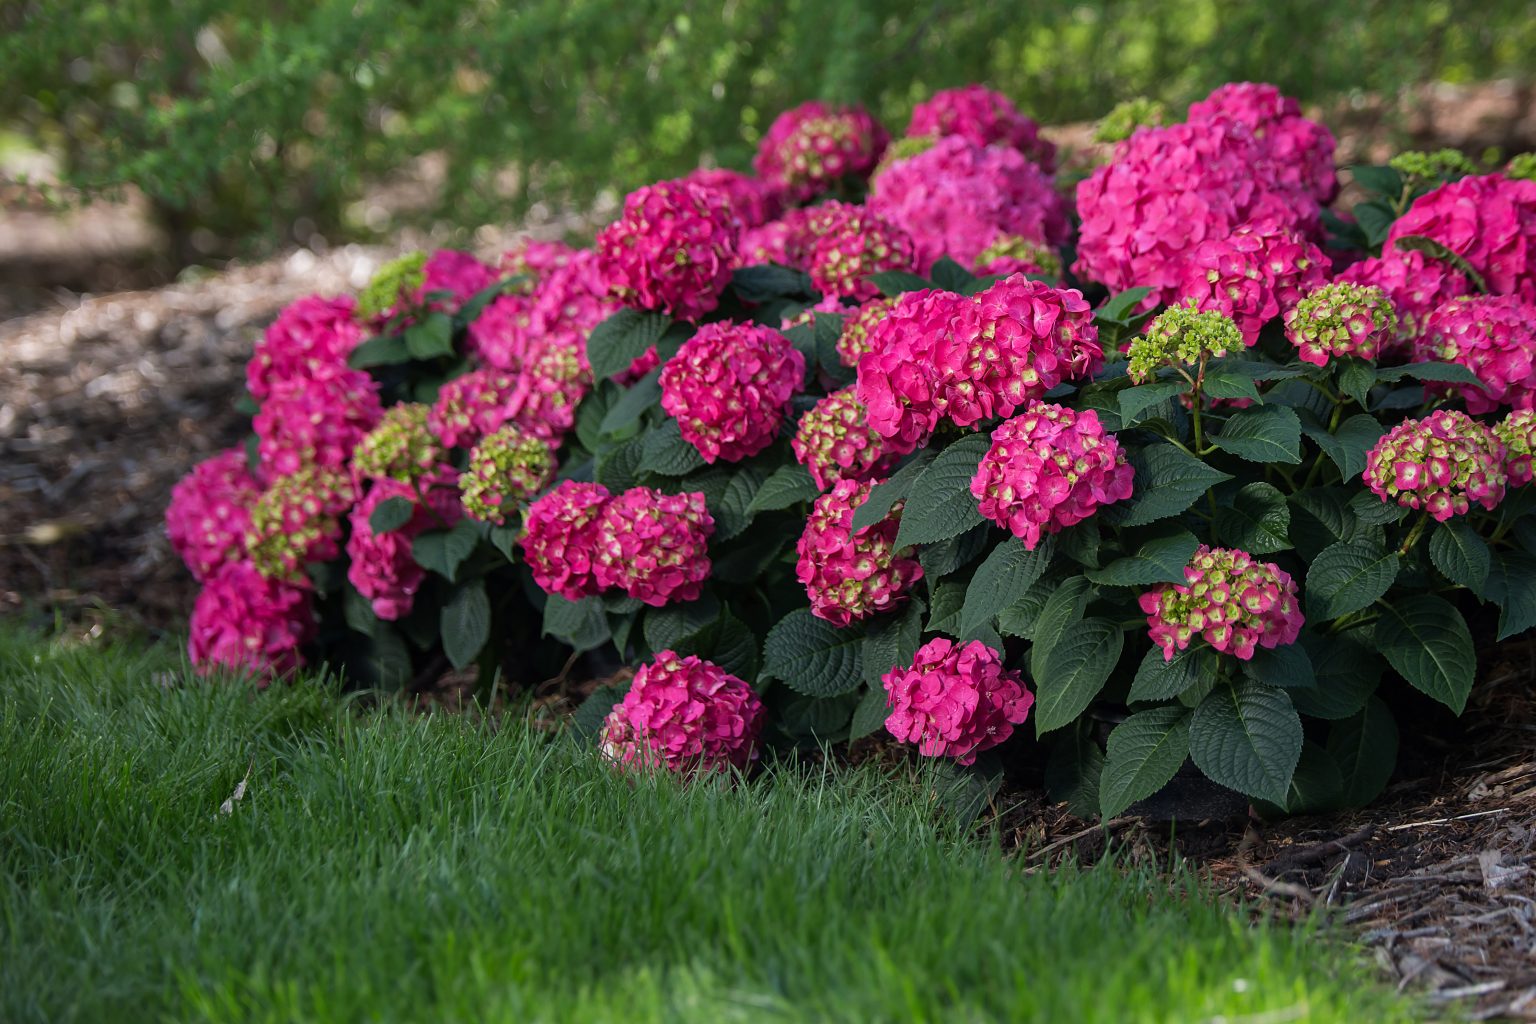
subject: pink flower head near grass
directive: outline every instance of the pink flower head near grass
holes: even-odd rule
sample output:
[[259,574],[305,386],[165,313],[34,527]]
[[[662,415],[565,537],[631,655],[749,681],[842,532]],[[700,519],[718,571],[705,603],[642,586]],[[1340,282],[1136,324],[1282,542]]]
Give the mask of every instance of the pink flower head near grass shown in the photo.
[[1005,669],[999,653],[980,641],[959,643],[940,636],[918,649],[910,665],[894,667],[881,678],[891,711],[885,723],[888,731],[899,741],[916,744],[920,755],[931,757],[949,757],[964,765],[974,764],[977,754],[1005,742],[1026,719],[1035,697],[1024,687],[1020,673]]

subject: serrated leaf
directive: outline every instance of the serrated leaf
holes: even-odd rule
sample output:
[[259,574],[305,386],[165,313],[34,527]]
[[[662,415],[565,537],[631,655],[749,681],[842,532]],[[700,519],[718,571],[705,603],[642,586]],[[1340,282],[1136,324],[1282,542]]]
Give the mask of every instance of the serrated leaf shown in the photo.
[[344,591],[343,604],[343,614],[344,620],[349,628],[366,636],[371,636],[379,622],[370,600],[351,587],[346,587]]
[[1343,806],[1358,807],[1367,805],[1383,792],[1395,768],[1399,741],[1398,730],[1390,710],[1379,698],[1370,697],[1359,714],[1335,723],[1329,733],[1327,749],[1339,768],[1341,779],[1341,802]]
[[491,608],[483,580],[477,579],[456,589],[442,608],[440,614],[440,630],[445,654],[455,669],[462,669],[474,662],[489,639],[491,620]]
[[992,439],[984,434],[973,434],[960,439],[938,454],[914,481],[903,511],[895,544],[897,550],[916,544],[932,543],[953,537],[984,521],[970,487],[981,458],[990,447]]
[[1291,548],[1289,533],[1291,514],[1283,494],[1269,483],[1256,482],[1243,486],[1228,502],[1218,507],[1214,521],[1214,529],[1223,544],[1255,554],[1270,553]]
[[1348,169],[1355,183],[1365,190],[1395,200],[1403,193],[1403,183],[1399,172],[1387,165],[1352,165]]
[[417,506],[412,499],[400,495],[385,499],[376,506],[369,517],[369,525],[374,534],[380,534],[399,529],[409,523],[413,517]]
[[925,632],[942,632],[959,639],[960,633],[959,623],[964,604],[966,587],[957,581],[943,581],[931,589],[930,596],[931,603]]
[[1415,595],[1402,598],[1385,607],[1375,627],[1376,648],[1411,685],[1460,714],[1464,709],[1473,684],[1476,666],[1476,654],[1468,628],[1459,611],[1443,599],[1429,595]]
[[1103,585],[1142,587],[1164,582],[1185,583],[1184,571],[1199,546],[1198,538],[1185,531],[1179,531],[1173,535],[1149,540],[1133,555],[1113,561],[1102,569],[1088,569],[1084,574],[1090,581]]
[[[757,676],[759,657],[757,638],[748,626],[726,609],[721,611],[702,628],[675,642],[671,648],[681,655],[696,655],[712,662],[738,678],[750,682]],[[695,619],[702,617],[706,611],[702,609],[694,615]]]
[[1359,491],[1350,498],[1346,506],[1357,525],[1372,526],[1382,526],[1400,521],[1407,514],[1408,510],[1395,502],[1386,501],[1369,491]]
[[1491,563],[1490,551],[1486,542],[1464,518],[1452,518],[1438,525],[1430,537],[1429,552],[1432,563],[1448,579],[1476,593],[1480,593],[1487,579]]
[[744,302],[759,304],[773,298],[784,297],[810,297],[817,292],[809,275],[802,271],[775,264],[760,264],[736,269],[732,274],[731,287]]
[[924,603],[913,597],[899,612],[879,618],[868,626],[862,657],[864,678],[867,684],[877,689],[881,688],[883,676],[893,668],[910,664],[921,643]]
[[420,322],[405,329],[404,336],[406,347],[413,359],[428,360],[452,354],[454,350],[452,341],[453,327],[451,318],[440,312],[431,312]]
[[1422,362],[1386,368],[1379,368],[1376,373],[1377,380],[1383,382],[1393,382],[1401,380],[1406,377],[1423,382],[1433,382],[1450,383],[1472,386],[1481,386],[1482,382],[1471,369],[1459,364],[1439,362]]
[[498,551],[510,562],[516,559],[515,551],[517,542],[521,534],[521,528],[514,521],[504,526],[492,526],[487,532],[487,538],[494,548]]
[[890,712],[888,695],[881,685],[876,684],[869,687],[861,698],[854,712],[849,735],[851,741],[880,732],[884,728]]
[[1256,649],[1252,658],[1242,662],[1243,673],[1256,681],[1290,691],[1315,688],[1317,684],[1315,671],[1310,657],[1306,649],[1298,643],[1290,643],[1271,648],[1260,647]]
[[451,581],[455,579],[459,568],[473,551],[479,540],[477,531],[472,521],[464,520],[449,529],[435,529],[426,531],[416,536],[412,543],[412,555],[418,565]]
[[856,532],[876,523],[885,518],[897,502],[905,500],[910,493],[913,483],[927,468],[938,454],[932,447],[919,451],[887,480],[874,486],[863,504],[855,510],[851,528]]
[[926,578],[936,581],[957,571],[979,556],[991,541],[991,528],[983,524],[974,527],[961,535],[923,548],[919,555],[919,561]]
[[657,406],[662,395],[659,380],[661,368],[657,367],[640,379],[629,386],[607,410],[600,424],[599,431],[603,434],[612,434],[623,430],[637,421],[646,411]]
[[1045,604],[1058,585],[1056,581],[1049,579],[1042,579],[1034,584],[1025,595],[1001,612],[998,617],[999,630],[1006,635],[1029,639],[1033,636],[1034,626]]
[[1023,596],[1048,568],[1055,553],[1055,539],[1047,534],[1033,551],[1026,549],[1022,540],[1011,536],[999,543],[977,569],[967,589],[961,617],[961,633],[966,636],[979,626],[989,622],[1000,612]]
[[1341,423],[1336,433],[1329,433],[1322,425],[1315,422],[1303,422],[1302,432],[1319,447],[1337,467],[1344,481],[1352,480],[1363,472],[1368,454],[1386,430],[1378,421],[1368,414],[1358,414],[1350,417]]
[[1044,784],[1051,799],[1066,802],[1073,814],[1087,818],[1099,812],[1099,787],[1106,756],[1097,743],[1083,729],[1074,729],[1063,735],[1053,748],[1045,770]]
[[915,274],[901,271],[883,271],[866,275],[866,280],[871,281],[883,296],[893,298],[906,292],[930,289],[934,287],[934,283]]
[[595,743],[609,714],[615,706],[623,700],[629,685],[609,684],[597,688],[578,707],[569,720],[572,732],[576,738],[589,742]]
[[1121,526],[1141,526],[1182,513],[1211,487],[1232,477],[1206,465],[1171,444],[1159,442],[1150,445],[1129,457],[1135,473],[1133,481],[1134,491],[1130,500],[1110,507]]
[[1211,443],[1225,451],[1253,462],[1296,464],[1301,462],[1300,443],[1301,425],[1295,410],[1281,405],[1268,405],[1236,412],[1223,426],[1220,433],[1210,438]]
[[1384,668],[1379,655],[1350,633],[1338,635],[1304,634],[1303,641],[1314,669],[1315,687],[1291,691],[1292,700],[1299,712],[1310,717],[1334,720],[1345,718],[1357,713],[1377,687]]
[[1030,671],[1035,680],[1042,678],[1052,649],[1073,626],[1082,620],[1087,604],[1094,595],[1092,584],[1084,576],[1076,576],[1066,580],[1053,590],[1045,602],[1034,624]]
[[602,600],[597,597],[587,597],[577,601],[571,601],[558,595],[549,595],[546,602],[542,625],[542,635],[555,637],[578,651],[595,649],[608,641],[611,635]]
[[762,512],[784,509],[803,502],[813,500],[820,493],[808,472],[800,464],[787,464],[781,466],[770,475],[757,490],[748,506],[748,512],[752,515]]
[[702,456],[694,446],[682,438],[678,421],[668,418],[659,426],[647,433],[644,437],[638,468],[641,472],[652,472],[665,476],[682,476],[701,468],[706,464]]
[[1206,680],[1214,681],[1217,671],[1216,655],[1203,642],[1197,642],[1181,651],[1176,651],[1172,660],[1166,660],[1162,649],[1155,646],[1147,652],[1139,666],[1126,698],[1127,703],[1134,703],[1172,699],[1196,687]]
[[1310,740],[1304,740],[1300,757],[1281,810],[1288,814],[1320,813],[1334,809],[1341,804],[1343,781],[1337,762],[1326,749]]
[[841,630],[812,615],[809,609],[802,608],[789,613],[771,629],[765,641],[763,674],[778,679],[794,691],[812,697],[831,697],[852,692],[862,683],[862,632],[856,629]]
[[694,601],[648,609],[644,615],[643,632],[647,644],[653,652],[668,650],[678,651],[678,646],[693,637],[719,618],[722,606],[714,595],[706,592]]
[[1300,755],[1303,739],[1302,723],[1285,691],[1247,679],[1232,684],[1218,685],[1193,713],[1189,737],[1191,757],[1199,768],[1215,782],[1249,796],[1279,804],[1284,802]]
[[1067,725],[1079,716],[1098,695],[1116,665],[1123,650],[1124,635],[1118,623],[1102,618],[1087,618],[1073,625],[1051,648],[1045,660],[1043,673],[1036,674],[1036,700],[1034,714],[1037,736]]
[[1065,529],[1056,535],[1057,547],[1060,554],[1086,568],[1096,569],[1100,567],[1099,555],[1102,538],[1100,527],[1097,518],[1090,518]]
[[728,477],[718,494],[709,494],[708,504],[715,521],[715,531],[712,537],[717,543],[732,540],[746,530],[752,521],[751,507],[753,499],[764,482],[763,472],[755,466],[744,466]]
[[1419,251],[1431,258],[1444,262],[1462,272],[1479,293],[1487,294],[1489,290],[1484,278],[1462,255],[1434,239],[1421,235],[1403,235],[1394,240],[1393,245],[1395,249],[1407,251]]
[[930,275],[934,285],[942,289],[959,293],[978,280],[977,276],[948,256],[942,256],[934,263],[930,270]]
[[1202,381],[1202,390],[1204,395],[1212,399],[1233,400],[1246,400],[1261,404],[1263,400],[1258,390],[1253,376],[1231,369],[1220,369],[1213,371],[1208,370]]
[[1524,552],[1506,551],[1493,555],[1484,589],[1488,598],[1500,606],[1500,614],[1496,639],[1501,641],[1536,626],[1536,558]]
[[1353,541],[1334,543],[1320,552],[1309,567],[1306,579],[1306,590],[1309,618],[1322,621],[1332,620],[1367,607],[1385,594],[1397,577],[1400,565],[1396,552],[1387,548]]
[[658,342],[673,324],[671,318],[661,313],[624,308],[619,310],[595,326],[587,338],[587,355],[594,380],[600,380],[617,375],[628,369],[632,363]]
[[1189,390],[1187,383],[1181,380],[1174,380],[1144,384],[1131,387],[1119,392],[1117,398],[1121,421],[1125,427],[1138,423],[1141,413],[1169,399],[1185,393]]
[[1172,779],[1189,755],[1190,713],[1179,705],[1153,708],[1131,715],[1117,726],[1108,738],[1105,761],[1099,787],[1101,814],[1106,819],[1114,817],[1132,805],[1158,792]]
[[412,357],[404,336],[396,334],[387,334],[368,339],[352,350],[347,359],[348,365],[354,369],[367,369],[380,366],[398,365],[409,362]]
[[637,483],[648,435],[643,434],[624,441],[604,446],[598,450],[594,464],[594,480],[615,493],[626,490]]
[[1151,292],[1151,288],[1142,286],[1125,290],[1110,297],[1094,314],[1094,319],[1123,324],[1132,316],[1139,305]]
[[852,384],[856,378],[855,368],[844,365],[837,350],[837,344],[842,332],[844,318],[838,314],[818,311],[814,316],[814,335],[817,357],[822,373],[839,387]]
[[1351,398],[1363,409],[1368,406],[1368,393],[1375,384],[1377,378],[1374,364],[1368,363],[1357,358],[1345,358],[1338,371],[1338,381],[1340,390]]

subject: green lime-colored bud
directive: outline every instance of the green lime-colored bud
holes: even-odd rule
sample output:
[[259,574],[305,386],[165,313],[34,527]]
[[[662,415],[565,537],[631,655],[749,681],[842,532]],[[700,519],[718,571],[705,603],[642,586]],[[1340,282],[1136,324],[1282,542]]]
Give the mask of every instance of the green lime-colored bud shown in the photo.
[[1097,123],[1093,137],[1095,142],[1110,144],[1129,138],[1140,127],[1158,127],[1167,123],[1167,112],[1164,103],[1145,97],[1136,97],[1117,104]]
[[872,180],[878,177],[883,171],[896,162],[916,156],[932,148],[939,141],[937,136],[926,135],[905,137],[892,141],[885,150],[872,176]]
[[424,283],[424,267],[428,257],[425,252],[417,251],[402,256],[383,265],[358,297],[358,310],[363,317],[371,319],[382,315],[398,304],[403,295],[408,296],[420,290]]
[[1403,152],[1390,159],[1389,166],[1405,178],[1426,181],[1452,181],[1476,172],[1476,168],[1466,154],[1454,149],[1444,148],[1434,152],[1412,151]]
[[1512,179],[1536,181],[1536,153],[1522,153],[1511,158],[1506,169],[1506,176]]
[[1129,376],[1138,382],[1146,381],[1159,367],[1196,364],[1204,358],[1224,356],[1228,351],[1244,348],[1241,332],[1232,319],[1217,311],[1201,312],[1190,299],[1188,304],[1170,307],[1152,321],[1146,332],[1133,340],[1129,348]]
[[463,508],[472,519],[505,526],[508,511],[518,503],[535,495],[553,479],[557,463],[548,444],[511,424],[486,436],[471,452],[468,467],[459,479]]
[[1023,261],[1036,267],[1043,276],[1055,278],[1062,274],[1061,258],[1054,249],[1033,243],[1023,237],[1010,235],[1000,237],[980,253],[975,262],[976,267],[984,269],[996,261],[1006,259]]
[[251,510],[251,525],[245,539],[248,556],[257,571],[269,579],[292,580],[300,578],[306,563],[329,560],[337,555],[341,529],[338,517],[355,499],[356,492],[346,474],[338,470],[307,467],[291,475],[279,478],[262,494]]
[[365,477],[394,479],[407,484],[424,478],[441,459],[440,448],[428,425],[429,406],[419,403],[400,403],[386,410],[378,426],[361,440],[354,452],[352,465],[355,473]]

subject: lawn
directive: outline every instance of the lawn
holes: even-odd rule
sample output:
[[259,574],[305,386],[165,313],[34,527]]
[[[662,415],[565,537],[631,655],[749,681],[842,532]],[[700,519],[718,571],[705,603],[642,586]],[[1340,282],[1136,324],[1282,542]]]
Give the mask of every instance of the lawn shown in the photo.
[[[1377,984],[1357,954],[1312,929],[1260,923],[1218,905],[1192,878],[1101,867],[1026,875],[989,845],[939,828],[916,787],[862,770],[777,771],[748,785],[678,785],[668,779],[625,780],[570,738],[513,726],[495,730],[461,716],[363,712],[316,683],[262,693],[193,681],[168,650],[45,640],[0,629],[0,1020],[424,1021],[1322,1021],[1411,1019],[1414,1009]],[[248,774],[243,798],[220,810]]]

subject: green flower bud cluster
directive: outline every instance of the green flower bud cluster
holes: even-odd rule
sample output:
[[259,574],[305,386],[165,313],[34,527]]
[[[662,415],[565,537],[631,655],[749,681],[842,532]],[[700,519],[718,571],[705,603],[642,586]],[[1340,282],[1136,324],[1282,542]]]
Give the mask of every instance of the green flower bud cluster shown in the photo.
[[1224,356],[1228,351],[1244,348],[1241,331],[1232,319],[1217,311],[1201,312],[1191,299],[1188,304],[1170,307],[1153,320],[1146,332],[1133,340],[1129,348],[1129,376],[1139,382],[1146,381],[1159,367],[1196,364],[1203,358]]

